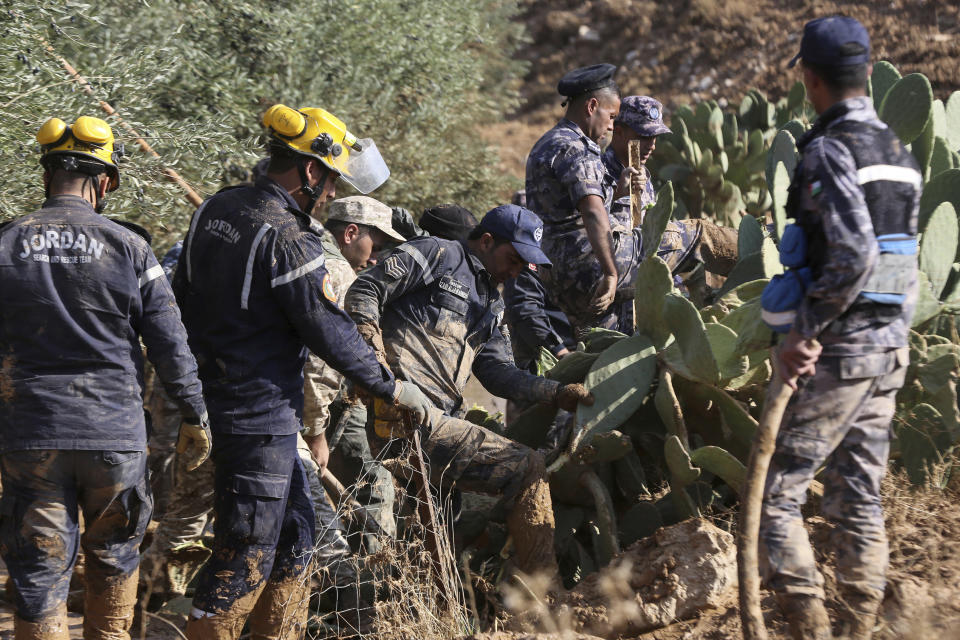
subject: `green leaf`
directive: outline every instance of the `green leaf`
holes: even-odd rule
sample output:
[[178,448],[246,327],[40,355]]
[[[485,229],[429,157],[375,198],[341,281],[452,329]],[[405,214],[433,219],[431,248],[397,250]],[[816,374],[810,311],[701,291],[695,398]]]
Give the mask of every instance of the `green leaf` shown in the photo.
[[654,256],[659,245],[664,231],[673,213],[674,207],[674,195],[672,183],[666,182],[656,194],[656,204],[646,211],[641,227],[642,240],[645,254]]
[[747,215],[742,218],[739,226],[738,235],[738,255],[747,255],[761,250],[764,236],[762,227],[755,217],[751,215]]
[[672,486],[673,490],[677,490],[678,486],[683,487],[688,485],[697,480],[700,476],[700,470],[692,465],[690,456],[677,436],[671,435],[666,440],[664,446],[664,453],[667,464],[676,485]]
[[945,132],[949,146],[952,151],[960,151],[960,91],[954,91],[949,97],[945,106]]
[[672,330],[676,340],[662,352],[665,364],[674,372],[686,378],[711,384],[720,382],[720,370],[712,351],[706,328],[700,315],[690,301],[677,294],[670,294],[666,299],[664,306],[664,316]]
[[737,351],[738,335],[727,326],[715,323],[707,323],[705,326],[711,350],[718,367],[720,383],[736,378],[746,373],[748,368],[748,358]]
[[948,202],[944,202],[932,213],[923,230],[919,250],[919,266],[927,274],[934,296],[939,299],[943,297],[944,289],[951,272],[960,238],[960,228],[958,224],[957,215],[952,205]]
[[901,75],[897,69],[888,61],[881,61],[874,64],[872,73],[870,78],[873,95],[873,99],[875,110],[879,112],[884,99],[892,87],[901,79]]
[[639,408],[647,394],[656,372],[656,350],[648,338],[640,334],[620,341],[601,353],[586,377],[585,384],[596,400],[592,406],[579,405],[577,411],[577,429],[571,444],[571,451],[576,452],[578,448],[595,434],[616,429]]
[[940,301],[934,296],[933,291],[926,273],[922,271],[918,271],[918,299],[912,325],[913,328],[919,327],[940,313],[942,309]]
[[919,137],[931,116],[933,95],[929,81],[923,74],[915,73],[906,76],[897,81],[885,96],[879,113],[881,119],[894,131],[904,144],[909,144]]
[[637,333],[647,336],[658,350],[663,348],[673,332],[664,317],[663,309],[665,300],[673,290],[673,281],[670,270],[663,260],[654,255],[643,260],[638,268],[635,299],[635,324]]
[[930,181],[925,184],[920,198],[919,217],[919,228],[924,228],[934,210],[943,202],[950,202],[953,206],[955,211],[960,211],[960,169],[950,169],[932,177]]
[[539,376],[544,376],[551,368],[557,364],[558,360],[551,352],[541,346],[539,349],[538,356],[536,363],[536,374]]
[[743,487],[746,475],[746,466],[734,456],[722,448],[714,446],[706,446],[694,450],[690,455],[691,463],[721,478],[739,495]]
[[558,361],[558,363],[545,374],[547,378],[558,381],[564,384],[568,384],[582,382],[593,365],[600,355],[597,353],[590,353],[580,350],[578,350],[570,353]]

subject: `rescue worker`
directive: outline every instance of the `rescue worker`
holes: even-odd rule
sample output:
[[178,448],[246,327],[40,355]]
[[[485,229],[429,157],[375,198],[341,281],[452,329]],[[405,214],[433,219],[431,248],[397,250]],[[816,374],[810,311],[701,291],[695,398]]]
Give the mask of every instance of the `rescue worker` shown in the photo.
[[[317,356],[310,354],[305,369],[304,437],[320,466],[329,465],[332,473],[345,485],[353,487],[353,496],[377,522],[384,534],[392,536],[397,532],[393,515],[394,489],[391,475],[371,454],[366,434],[366,408],[360,401],[347,407],[340,403],[336,423],[331,421],[331,406],[341,391],[342,376]],[[393,229],[391,208],[375,199],[364,196],[351,196],[333,201],[330,205],[322,243],[326,265],[337,304],[342,307],[344,296],[360,271],[376,263],[376,257],[387,244],[405,242],[405,238]],[[364,539],[368,552],[376,552],[381,547],[375,536],[367,534]],[[356,415],[344,416],[343,410]]]
[[[85,556],[84,639],[128,639],[137,592],[138,550],[150,518],[153,503],[146,472],[147,435],[143,409],[143,363],[140,340],[146,345],[149,359],[183,417],[177,446],[196,467],[209,453],[211,441],[197,370],[172,292],[146,240],[138,232],[101,216],[107,194],[119,186],[118,160],[123,153],[107,122],[83,115],[70,125],[57,118],[48,119],[38,131],[46,199],[40,210],[6,224],[0,231],[0,356],[0,470],[3,480],[0,527],[0,550],[13,584],[16,639],[63,640],[69,637],[66,604],[70,579],[81,545]],[[84,533],[79,533],[79,513],[83,513]]]
[[865,89],[870,69],[870,40],[865,28],[852,17],[827,17],[806,23],[798,55],[790,63],[800,62],[807,95],[819,116],[812,129],[797,141],[803,157],[795,172],[788,198],[788,214],[796,220],[807,244],[806,260],[813,277],[776,356],[783,379],[797,390],[788,407],[766,480],[760,542],[765,582],[775,593],[795,638],[831,639],[832,635],[824,600],[823,579],[817,569],[800,510],[814,474],[824,464],[822,510],[835,526],[830,532],[836,560],[836,578],[845,613],[845,639],[870,639],[884,592],[888,552],[880,494],[881,479],[886,472],[896,393],[903,383],[908,359],[908,335],[918,294],[916,252],[917,217],[922,178],[912,154],[877,116]]
[[612,308],[618,289],[633,287],[627,280],[638,253],[631,234],[621,235],[619,247],[613,235],[608,214],[611,198],[620,196],[629,186],[629,169],[619,176],[616,188],[610,192],[598,142],[611,130],[620,106],[620,95],[613,78],[616,67],[609,64],[598,64],[570,71],[558,82],[558,91],[565,99],[566,113],[558,124],[540,138],[531,150],[526,165],[526,199],[530,210],[539,215],[544,222],[543,251],[553,265],[541,271],[540,275],[550,295],[569,318],[576,333],[592,326],[621,330],[620,315],[627,302]]
[[478,222],[474,214],[468,210],[455,204],[442,204],[423,210],[420,220],[420,228],[432,236],[450,240],[466,240],[470,232],[477,226]]
[[305,630],[314,521],[306,475],[296,450],[303,407],[303,368],[309,347],[361,390],[390,404],[395,402],[417,415],[424,415],[429,402],[413,382],[398,383],[359,336],[353,323],[340,309],[324,261],[320,224],[309,215],[335,195],[335,182],[340,176],[360,192],[370,192],[390,175],[372,140],[357,140],[340,120],[322,109],[274,105],[262,117],[270,135],[270,161],[266,175],[253,184],[225,189],[207,200],[193,216],[174,281],[211,414],[211,427],[217,435],[212,454],[215,465],[215,516],[213,554],[201,572],[186,631],[190,640],[238,638],[248,614],[253,638],[301,638]]
[[[518,367],[536,373],[535,365],[541,346],[558,358],[562,358],[576,347],[573,331],[565,314],[551,302],[539,275],[539,266],[532,263],[515,278],[504,283],[503,293],[505,305],[505,316],[509,330],[515,361]],[[526,207],[526,196],[522,189],[513,194],[512,204]],[[512,414],[518,413],[518,407],[508,404],[508,424]]]
[[[667,263],[679,286],[702,264],[708,272],[722,276],[729,274],[738,259],[738,231],[701,219],[669,220],[656,254]],[[629,146],[632,141],[639,140],[642,166],[640,180],[643,185],[640,200],[642,221],[643,213],[657,201],[651,174],[645,163],[656,148],[657,137],[672,132],[663,122],[663,105],[649,96],[628,96],[622,100],[619,113],[615,119],[610,143],[601,157],[607,172],[607,188],[612,193],[617,182],[629,165]],[[611,201],[610,222],[616,245],[621,246],[630,242],[619,237],[633,232],[633,242],[639,247],[632,277],[626,278],[617,296],[618,300],[632,300],[636,269],[648,250],[642,246],[642,236],[633,226],[629,192]],[[631,302],[622,306],[622,327],[628,329],[633,326],[633,306]],[[701,278],[699,271],[694,277]]]
[[[346,295],[345,306],[362,334],[402,380],[416,380],[432,403],[426,420],[414,420],[412,426],[423,430],[424,450],[436,485],[501,496],[511,509],[506,523],[514,542],[514,566],[522,571],[556,573],[556,561],[553,549],[553,517],[543,458],[539,453],[462,419],[464,385],[471,372],[493,395],[528,402],[553,402],[570,411],[580,402],[592,403],[593,399],[582,385],[564,385],[517,369],[500,326],[504,305],[496,286],[520,273],[531,262],[548,263],[540,248],[542,223],[532,212],[514,205],[504,205],[489,211],[464,242],[427,237],[401,244],[387,259],[360,275]],[[410,424],[388,404],[374,401],[374,429],[379,439],[410,436]]]

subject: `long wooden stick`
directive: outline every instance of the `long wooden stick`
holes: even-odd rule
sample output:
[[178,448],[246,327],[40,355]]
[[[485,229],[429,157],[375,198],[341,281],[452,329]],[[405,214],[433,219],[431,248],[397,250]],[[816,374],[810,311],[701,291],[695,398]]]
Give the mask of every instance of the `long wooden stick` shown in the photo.
[[[108,103],[98,98],[89,82],[62,56],[45,40],[40,40],[49,53],[57,59],[71,78],[79,85],[82,90],[96,100],[104,112],[116,118],[117,124],[133,137],[136,143],[142,150],[155,158],[162,160],[161,156],[149,145],[131,125],[121,118],[114,108]],[[199,207],[203,199],[176,171],[164,165],[163,172],[169,180],[183,189],[185,199],[195,207]]]
[[771,359],[774,371],[769,392],[754,440],[747,467],[746,477],[741,498],[737,560],[738,566],[740,616],[744,639],[749,640],[768,640],[761,607],[758,561],[758,539],[765,483],[770,461],[775,450],[777,437],[787,405],[793,392],[780,376],[776,353],[772,353]]

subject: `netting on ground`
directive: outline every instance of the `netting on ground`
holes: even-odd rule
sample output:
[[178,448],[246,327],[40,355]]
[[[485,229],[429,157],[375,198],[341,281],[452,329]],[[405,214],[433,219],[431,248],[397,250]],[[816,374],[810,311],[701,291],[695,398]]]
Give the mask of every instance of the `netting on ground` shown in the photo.
[[[470,614],[456,561],[453,539],[454,500],[449,492],[437,491],[441,478],[431,483],[429,462],[414,441],[393,439],[365,464],[360,477],[345,487],[334,488],[327,474],[327,504],[336,508],[328,512],[321,507],[311,580],[310,618],[307,638],[339,638],[357,635],[386,640],[417,638],[452,637],[470,631]],[[379,491],[370,491],[372,484],[380,484]]]

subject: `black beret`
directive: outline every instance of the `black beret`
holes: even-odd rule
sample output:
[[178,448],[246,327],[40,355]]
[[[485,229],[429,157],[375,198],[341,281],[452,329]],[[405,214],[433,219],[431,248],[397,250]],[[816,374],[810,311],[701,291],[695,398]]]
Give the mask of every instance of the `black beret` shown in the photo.
[[469,210],[454,204],[442,204],[424,210],[419,222],[420,227],[431,235],[437,237],[450,240],[465,240],[474,227],[479,223],[477,219]]
[[602,88],[616,86],[613,77],[617,67],[611,64],[602,63],[572,70],[565,74],[558,83],[557,89],[560,95],[571,98]]

